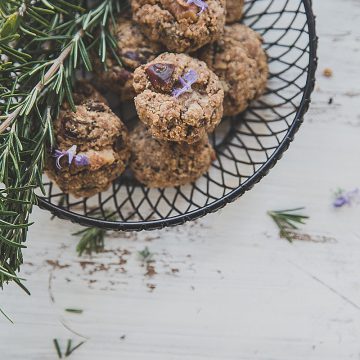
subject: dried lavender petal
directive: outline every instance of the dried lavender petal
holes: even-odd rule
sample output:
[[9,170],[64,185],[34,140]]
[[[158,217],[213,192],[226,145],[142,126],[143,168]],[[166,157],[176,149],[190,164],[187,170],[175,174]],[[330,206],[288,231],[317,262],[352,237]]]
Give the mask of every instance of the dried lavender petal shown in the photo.
[[200,12],[197,13],[197,15],[199,15],[207,9],[208,7],[207,3],[202,0],[187,0],[187,4],[193,4],[197,6],[199,9],[200,7]]
[[339,191],[336,195],[333,205],[335,208],[339,208],[344,206],[346,205],[350,205],[355,202],[355,203],[359,203],[360,201],[360,191],[357,187],[356,189],[349,191],[346,192],[342,190]]
[[172,78],[175,68],[174,64],[164,63],[156,63],[158,64],[153,64],[147,67],[145,71],[151,83],[155,89],[164,91],[168,91],[171,89],[173,80]]
[[175,97],[179,97],[181,95],[186,92],[192,91],[192,90],[191,86],[196,82],[198,78],[198,74],[195,70],[191,69],[182,77],[180,75],[179,80],[179,81],[182,87],[181,88],[177,88],[172,91],[172,95]]
[[88,157],[85,155],[76,155],[75,158],[75,165],[78,166],[86,166],[90,165],[90,161]]
[[77,147],[78,146],[74,145],[66,152],[68,156],[69,165],[71,165],[72,162],[76,154],[77,148]]

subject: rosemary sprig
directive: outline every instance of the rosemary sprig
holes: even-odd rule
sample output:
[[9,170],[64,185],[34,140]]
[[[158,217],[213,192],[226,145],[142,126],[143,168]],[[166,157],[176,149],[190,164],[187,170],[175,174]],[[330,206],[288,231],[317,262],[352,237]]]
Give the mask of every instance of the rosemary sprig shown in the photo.
[[109,51],[114,50],[116,44],[108,29],[115,13],[120,12],[120,2],[116,0],[106,0],[98,1],[95,7],[89,8],[84,0],[67,1],[63,0],[46,0],[34,2],[29,0],[0,0],[0,287],[11,280],[26,290],[17,274],[23,262],[22,251],[30,224],[29,217],[36,202],[35,188],[39,187],[45,193],[42,177],[47,149],[54,147],[52,120],[57,117],[62,103],[66,99],[73,108],[72,89],[77,69],[92,70],[91,54],[97,54],[104,63]]
[[[105,247],[105,237],[109,230],[93,227],[89,227],[91,228],[86,228],[75,233],[73,233],[73,236],[81,236],[81,237],[77,245],[76,250],[79,256],[81,256],[85,253],[89,255],[93,253],[98,253],[103,251]],[[109,212],[105,210],[105,215],[109,221],[116,221],[116,215],[108,216]]]
[[294,230],[298,230],[297,224],[305,224],[306,220],[309,219],[309,216],[303,215],[295,212],[301,211],[305,209],[304,207],[299,207],[301,208],[296,208],[292,209],[275,211],[268,211],[267,214],[271,217],[278,227],[280,231],[280,237],[285,238],[290,242],[292,242],[294,238],[294,233],[293,235]]

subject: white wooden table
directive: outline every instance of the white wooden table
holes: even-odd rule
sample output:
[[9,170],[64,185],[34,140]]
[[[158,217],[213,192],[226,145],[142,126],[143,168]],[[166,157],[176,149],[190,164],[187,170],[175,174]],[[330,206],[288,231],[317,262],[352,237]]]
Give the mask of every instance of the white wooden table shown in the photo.
[[[318,18],[318,32],[320,37],[318,82],[311,109],[302,128],[285,156],[264,180],[238,201],[217,213],[185,226],[160,232],[116,236],[108,239],[107,248],[114,251],[90,258],[78,258],[75,254],[76,239],[69,234],[79,227],[59,220],[50,222],[48,213],[36,209],[32,218],[36,221],[30,232],[23,273],[32,292],[31,298],[26,296],[14,284],[1,293],[0,305],[14,318],[15,326],[0,318],[0,358],[6,360],[48,360],[57,358],[52,339],[82,341],[75,331],[89,340],[70,357],[75,360],[125,359],[130,360],[274,359],[278,360],[315,359],[360,359],[360,207],[345,208],[336,212],[331,206],[331,191],[339,186],[351,189],[360,185],[360,0],[315,0],[314,5]],[[266,214],[267,209],[304,206],[311,218],[303,230],[314,241],[297,241],[292,245],[278,237],[278,231]],[[154,255],[156,275],[149,277],[137,255],[146,245]],[[326,78],[320,74],[326,66],[334,70],[333,78]],[[82,315],[65,312],[66,307],[83,309]],[[333,105],[328,104],[329,98],[333,98]],[[62,266],[53,267],[54,261]]]

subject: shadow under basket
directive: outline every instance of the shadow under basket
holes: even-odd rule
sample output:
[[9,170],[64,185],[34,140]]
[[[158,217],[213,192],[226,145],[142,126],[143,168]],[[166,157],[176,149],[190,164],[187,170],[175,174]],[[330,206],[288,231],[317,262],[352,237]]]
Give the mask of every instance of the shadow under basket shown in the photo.
[[[45,186],[47,195],[39,197],[39,206],[52,212],[55,216],[84,225],[116,230],[149,230],[182,224],[187,221],[193,220],[215,211],[238,198],[263,178],[281,157],[292,141],[303,120],[304,115],[308,109],[315,81],[317,40],[315,29],[315,21],[310,0],[247,0],[245,6],[244,23],[261,34],[264,40],[264,47],[269,57],[270,74],[267,91],[259,100],[253,102],[246,112],[233,117],[225,117],[215,133],[210,136],[218,155],[208,172],[195,183],[180,187],[163,189],[150,189],[136,182],[128,172],[115,181],[110,189],[91,198],[77,199],[62,193],[54,183],[47,182]],[[124,105],[119,111],[122,119],[126,122],[135,120],[136,115],[130,105]]]

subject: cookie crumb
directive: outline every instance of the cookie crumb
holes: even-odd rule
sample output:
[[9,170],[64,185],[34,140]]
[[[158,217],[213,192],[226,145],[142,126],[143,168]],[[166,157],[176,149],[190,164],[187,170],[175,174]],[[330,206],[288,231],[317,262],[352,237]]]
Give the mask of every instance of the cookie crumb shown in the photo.
[[324,76],[329,78],[333,76],[333,70],[330,68],[326,68],[323,70],[323,74]]

